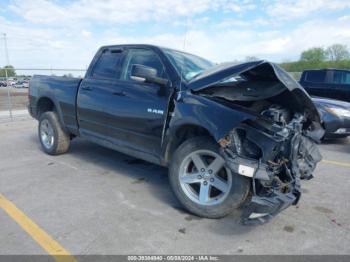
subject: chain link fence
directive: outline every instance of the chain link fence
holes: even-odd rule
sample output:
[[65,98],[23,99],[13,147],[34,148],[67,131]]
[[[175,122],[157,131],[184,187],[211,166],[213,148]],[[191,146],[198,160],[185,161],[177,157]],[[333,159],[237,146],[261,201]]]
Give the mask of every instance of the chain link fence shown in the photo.
[[[50,75],[72,77],[83,77],[85,73],[86,69],[56,69],[52,68],[48,69],[40,68],[42,69],[10,68],[1,68],[2,73],[0,77],[0,122],[12,121],[16,119],[24,119],[30,117],[27,110],[28,100],[28,90],[30,78],[34,75]],[[13,75],[13,72],[16,72],[16,75]]]

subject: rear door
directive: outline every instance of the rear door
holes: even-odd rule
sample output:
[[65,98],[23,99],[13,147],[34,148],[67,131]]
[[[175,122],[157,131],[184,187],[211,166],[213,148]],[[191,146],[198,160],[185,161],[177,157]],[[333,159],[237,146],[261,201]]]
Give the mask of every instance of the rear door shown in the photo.
[[83,79],[78,92],[77,103],[77,110],[79,127],[81,135],[92,136],[103,139],[118,138],[118,132],[114,132],[113,129],[116,120],[113,116],[118,108],[118,98],[122,91],[119,81],[121,72],[120,67],[124,53],[122,49],[111,49],[107,48],[102,50],[100,56],[95,63],[89,76]]

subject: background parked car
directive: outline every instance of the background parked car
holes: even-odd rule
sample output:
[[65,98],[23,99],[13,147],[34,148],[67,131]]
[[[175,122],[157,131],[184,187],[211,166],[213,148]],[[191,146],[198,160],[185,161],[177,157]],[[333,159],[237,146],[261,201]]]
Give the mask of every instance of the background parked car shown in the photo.
[[17,81],[18,80],[8,80],[7,82],[7,86],[10,87],[14,87],[16,85]]
[[324,69],[320,70],[304,70],[301,76],[300,83],[306,90],[309,94],[315,96],[320,97],[331,98],[345,101],[350,102],[350,70],[330,69]]
[[324,127],[326,132],[324,136],[325,139],[330,138],[341,138],[346,137],[350,135],[350,103],[342,101],[330,99],[321,98],[317,97],[313,97],[312,99],[318,110],[320,114],[322,123]]
[[0,87],[6,87],[7,85],[6,81],[0,81]]
[[27,81],[17,81],[15,85],[13,85],[17,88],[28,88],[29,86],[29,82]]
[[24,81],[23,84],[24,89],[25,88],[29,88],[29,81]]

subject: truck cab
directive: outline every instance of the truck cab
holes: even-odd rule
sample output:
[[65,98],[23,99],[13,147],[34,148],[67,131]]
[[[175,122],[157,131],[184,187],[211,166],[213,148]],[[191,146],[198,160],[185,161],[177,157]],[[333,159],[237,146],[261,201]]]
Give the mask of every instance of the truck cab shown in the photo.
[[[170,76],[175,76],[172,68],[157,49],[147,46],[128,46],[116,47],[102,47],[99,51],[98,51],[89,68],[80,86],[77,97],[78,108],[77,109],[79,134],[95,140],[109,141],[120,146],[144,155],[153,162],[157,162],[161,153],[161,142],[163,126],[166,118],[169,97],[172,92],[172,82],[176,80]],[[144,79],[133,76],[133,71],[141,67],[155,69],[154,77],[162,79],[164,83],[156,83],[156,81],[144,81]]]

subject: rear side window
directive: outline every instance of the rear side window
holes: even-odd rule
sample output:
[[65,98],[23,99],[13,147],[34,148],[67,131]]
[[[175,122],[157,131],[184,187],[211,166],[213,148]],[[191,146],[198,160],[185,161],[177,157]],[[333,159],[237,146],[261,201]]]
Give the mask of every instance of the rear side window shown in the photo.
[[119,79],[120,73],[120,62],[122,54],[121,50],[112,51],[108,50],[105,50],[100,57],[95,65],[93,69],[92,76],[93,78],[106,79]]
[[343,73],[345,74],[345,79],[344,77],[345,84],[350,84],[350,72],[345,72],[347,73]]
[[326,71],[310,71],[306,73],[306,78],[304,79],[308,82],[323,83],[326,81]]
[[337,84],[350,84],[350,72],[335,71],[334,70],[333,75],[332,83]]

